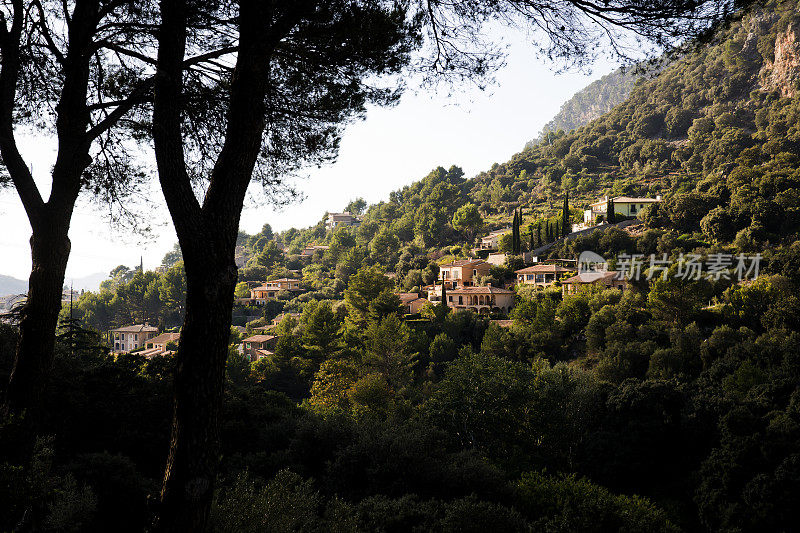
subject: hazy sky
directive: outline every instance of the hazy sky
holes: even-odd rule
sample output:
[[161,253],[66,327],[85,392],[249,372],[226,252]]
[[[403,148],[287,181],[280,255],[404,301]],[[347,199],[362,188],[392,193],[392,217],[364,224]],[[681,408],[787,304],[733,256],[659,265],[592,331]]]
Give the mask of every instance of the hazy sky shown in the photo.
[[[471,86],[452,96],[421,91],[407,92],[397,106],[387,109],[371,108],[365,119],[346,128],[337,162],[327,167],[311,171],[308,178],[297,182],[296,187],[307,196],[303,201],[277,211],[268,205],[252,186],[240,225],[245,232],[258,232],[264,223],[270,223],[275,231],[314,224],[328,211],[340,211],[351,199],[362,196],[371,204],[388,198],[389,192],[421,178],[437,166],[460,165],[468,177],[488,168],[495,162],[504,162],[534,136],[569,97],[592,81],[613,70],[614,65],[605,61],[596,63],[591,74],[578,72],[557,74],[535,54],[532,46],[521,39],[509,42],[507,65],[496,77],[498,83],[483,92]],[[155,204],[154,208],[142,212],[154,228],[151,237],[144,240],[112,226],[102,210],[83,199],[76,209],[71,228],[72,251],[67,271],[67,279],[108,271],[120,264],[136,266],[143,255],[145,268],[155,267],[177,240],[159,190],[154,184],[146,194]],[[27,280],[30,269],[30,226],[13,188],[0,191],[0,218],[4,230],[0,235],[0,273]],[[54,159],[52,140],[27,137],[21,144],[26,159],[31,163],[44,195],[49,188],[48,173]]]

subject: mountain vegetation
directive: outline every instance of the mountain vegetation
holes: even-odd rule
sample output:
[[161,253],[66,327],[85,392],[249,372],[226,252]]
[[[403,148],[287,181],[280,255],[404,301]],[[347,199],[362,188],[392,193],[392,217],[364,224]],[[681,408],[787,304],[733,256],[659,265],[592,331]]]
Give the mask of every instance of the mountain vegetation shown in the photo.
[[[240,232],[235,245],[240,297],[251,282],[300,277],[303,294],[283,290],[267,306],[236,305],[231,323],[251,333],[284,313],[272,333],[278,337],[274,352],[252,363],[234,349],[241,333],[232,330],[226,368],[220,476],[210,519],[220,531],[302,530],[387,531],[792,531],[800,519],[800,362],[796,348],[800,340],[800,99],[795,65],[800,61],[797,2],[765,2],[665,67],[656,78],[639,81],[622,104],[574,131],[551,131],[514,157],[468,179],[458,166],[439,167],[374,206],[356,198],[347,209],[363,216],[360,225],[327,230],[324,217],[313,227],[276,232],[267,224],[255,236]],[[43,398],[46,434],[36,436],[33,462],[22,456],[14,432],[0,433],[6,463],[0,467],[2,528],[12,529],[33,500],[46,529],[142,530],[149,521],[148,495],[157,494],[169,432],[173,358],[124,354],[115,358],[58,339],[53,385]],[[510,227],[499,244],[509,257],[477,282],[497,286],[512,279],[524,252],[552,243],[548,256],[568,258],[591,249],[617,266],[624,253],[666,258],[664,276],[651,269],[624,291],[589,289],[574,294],[517,287],[510,322],[430,304],[413,316],[402,313],[397,293],[433,283],[443,263],[469,256],[476,238],[489,230]],[[118,267],[97,293],[87,293],[61,317],[101,331],[133,320],[177,326],[183,318],[184,266],[176,249],[156,273]],[[665,199],[642,212],[635,230],[605,227],[569,240],[559,239],[567,223],[582,220],[582,207],[602,196],[656,196]],[[740,283],[730,270],[696,279],[677,276],[681,258],[693,253],[703,260],[760,254],[759,277]],[[9,372],[17,331],[0,324],[0,370]]]
[[633,67],[625,69],[620,68],[598,79],[576,93],[562,105],[558,113],[542,127],[542,130],[537,138],[526,143],[525,149],[531,148],[543,141],[547,133],[569,132],[582,126],[608,112],[613,108],[622,103],[628,98],[640,74]]

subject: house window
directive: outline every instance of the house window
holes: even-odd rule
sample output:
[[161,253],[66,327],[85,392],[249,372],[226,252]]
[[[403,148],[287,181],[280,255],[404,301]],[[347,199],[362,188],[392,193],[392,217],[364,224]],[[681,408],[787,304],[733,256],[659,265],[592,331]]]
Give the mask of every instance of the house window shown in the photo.
[[475,278],[478,274],[477,269],[473,269],[473,276],[475,276]]
[[250,343],[246,343],[246,348],[249,349],[251,348],[251,344]]
[[123,334],[125,333],[121,334],[120,339],[124,341],[125,339],[125,334]]
[[448,296],[448,301],[452,303],[453,302],[453,298],[452,296]]
[[463,297],[461,296],[459,296],[458,301],[459,305],[462,305],[463,303]]
[[134,334],[134,340],[138,341],[138,334]]
[[119,343],[117,342],[115,342],[114,346],[116,351],[117,350],[119,349]]

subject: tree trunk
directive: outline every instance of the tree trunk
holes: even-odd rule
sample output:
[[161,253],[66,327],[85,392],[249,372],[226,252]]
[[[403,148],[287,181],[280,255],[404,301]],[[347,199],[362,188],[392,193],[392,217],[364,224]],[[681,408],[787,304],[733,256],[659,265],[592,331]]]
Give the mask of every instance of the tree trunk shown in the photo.
[[40,400],[41,394],[45,386],[53,360],[56,329],[61,305],[65,273],[71,246],[67,233],[68,224],[48,224],[49,228],[45,229],[40,228],[31,236],[32,270],[30,275],[27,300],[24,304],[20,326],[20,338],[6,394],[6,400],[4,408],[7,413],[19,415],[29,408],[35,408]]
[[174,389],[174,407],[170,449],[161,492],[161,509],[157,529],[161,531],[207,531],[219,450],[219,419],[223,396],[224,378],[228,347],[234,290],[237,279],[237,272],[231,247],[227,263],[215,266],[196,261],[187,261],[187,293],[186,312],[178,350]]

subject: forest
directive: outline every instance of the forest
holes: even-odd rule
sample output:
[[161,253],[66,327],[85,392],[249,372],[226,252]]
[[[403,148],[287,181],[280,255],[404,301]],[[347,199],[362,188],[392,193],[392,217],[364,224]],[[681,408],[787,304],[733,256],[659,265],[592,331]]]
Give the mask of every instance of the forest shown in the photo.
[[[216,531],[794,531],[800,518],[800,270],[800,78],[786,65],[799,58],[797,2],[767,1],[634,83],[626,100],[598,118],[572,130],[548,131],[518,154],[470,178],[456,165],[445,164],[372,206],[358,197],[342,209],[362,217],[359,226],[325,229],[326,214],[313,227],[274,232],[268,222],[258,234],[237,233],[235,296],[247,296],[249,282],[299,277],[303,294],[284,291],[266,306],[234,305],[230,323],[251,334],[283,313],[273,332],[279,337],[273,354],[252,363],[235,349],[243,333],[231,328],[220,418],[220,460],[209,518]],[[14,530],[33,513],[32,531],[141,531],[152,527],[170,438],[175,357],[109,356],[104,334],[113,327],[143,321],[176,331],[186,318],[187,270],[178,245],[155,270],[118,266],[100,288],[61,308],[51,379],[43,394],[40,426],[48,429],[32,437],[10,419],[0,434],[0,530]],[[510,326],[473,313],[430,304],[417,314],[403,314],[397,292],[415,292],[436,281],[441,264],[470,256],[477,237],[510,224],[519,211],[521,252],[556,242],[541,258],[574,258],[584,251],[599,253],[613,265],[622,254],[664,255],[676,263],[680,254],[761,254],[759,277],[741,283],[731,274],[691,280],[673,274],[633,283],[627,290],[516,290]],[[665,200],[642,211],[635,232],[611,227],[565,241],[545,229],[562,222],[565,199],[571,223],[581,221],[584,207],[605,195],[656,196]],[[482,285],[508,283],[524,263],[505,238],[499,245],[510,257],[479,281]],[[7,382],[19,336],[17,327],[0,322],[0,380]],[[304,257],[308,245],[328,246]],[[31,439],[33,458],[26,456],[25,439]]]

